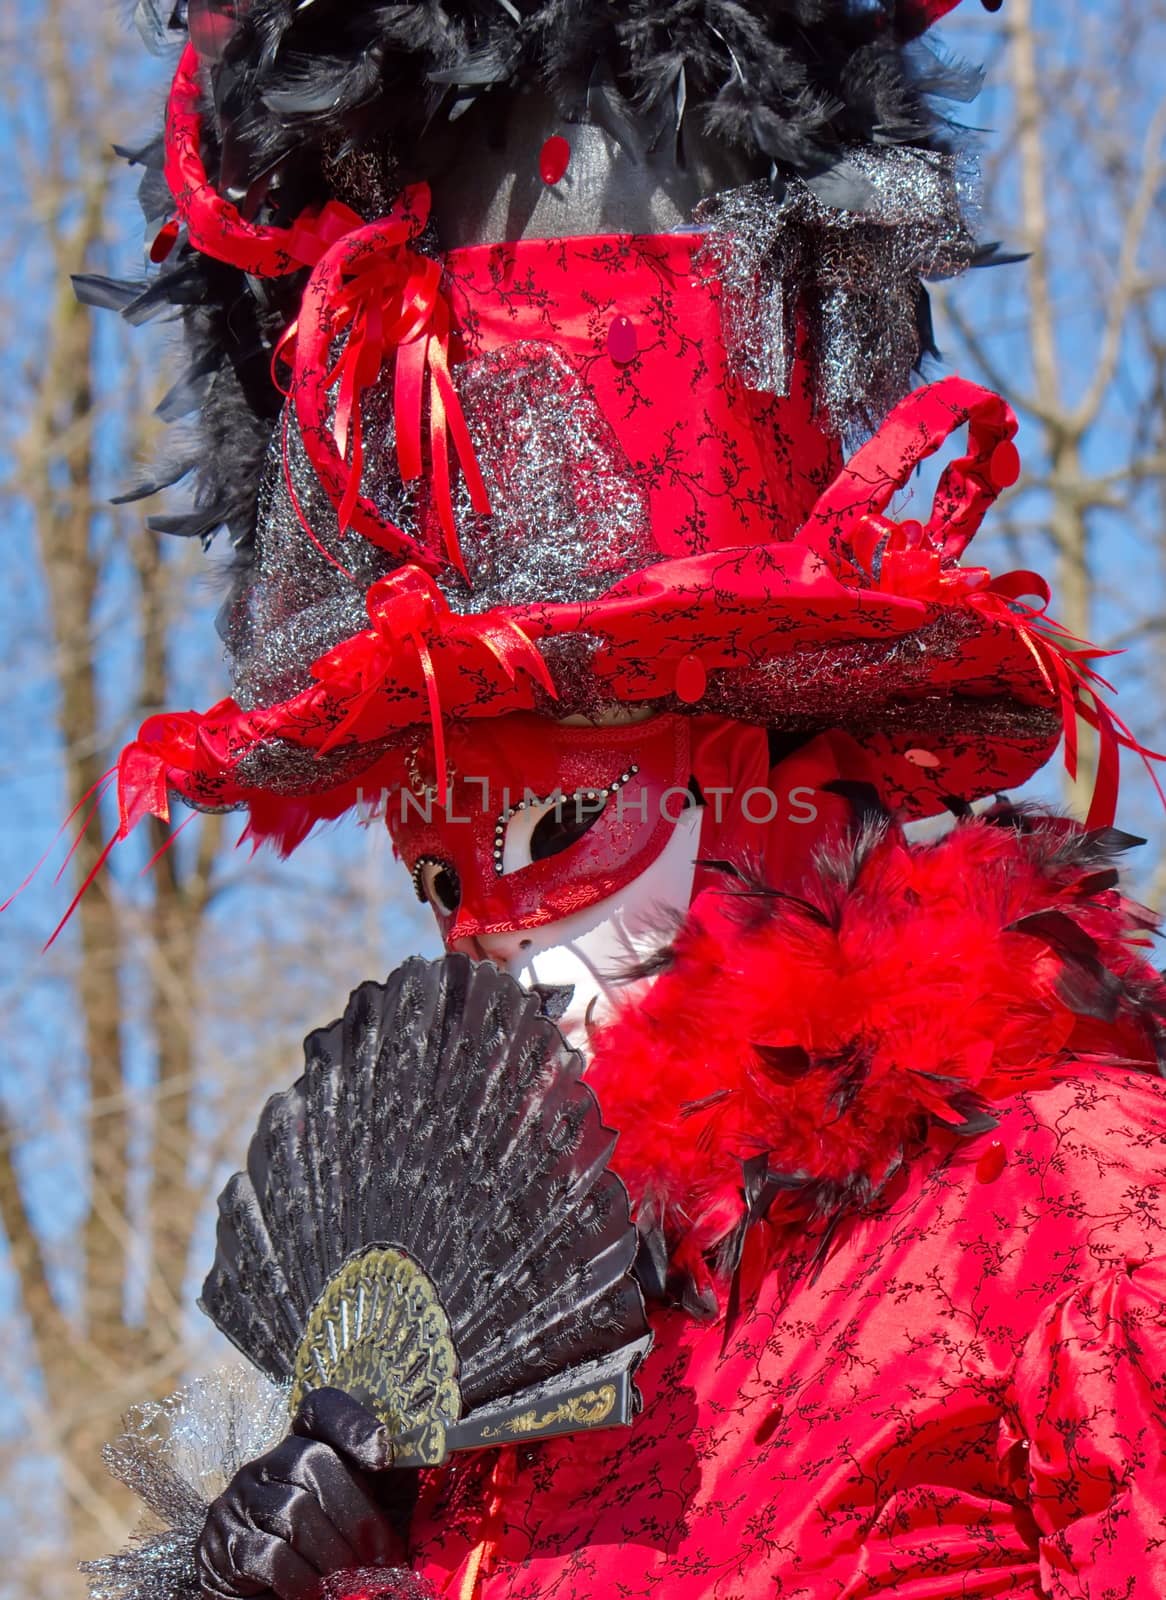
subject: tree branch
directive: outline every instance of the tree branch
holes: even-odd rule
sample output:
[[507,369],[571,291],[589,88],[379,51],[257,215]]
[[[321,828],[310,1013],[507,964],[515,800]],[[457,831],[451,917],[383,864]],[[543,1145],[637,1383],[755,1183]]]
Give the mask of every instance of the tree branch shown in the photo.
[[1138,268],[1139,252],[1149,217],[1158,200],[1163,174],[1160,152],[1166,128],[1166,102],[1165,98],[1157,108],[1148,125],[1143,143],[1142,165],[1133,203],[1125,218],[1114,289],[1105,322],[1100,350],[1092,378],[1072,416],[1072,428],[1082,434],[1096,418],[1113,379],[1128,314],[1135,297],[1144,290]]

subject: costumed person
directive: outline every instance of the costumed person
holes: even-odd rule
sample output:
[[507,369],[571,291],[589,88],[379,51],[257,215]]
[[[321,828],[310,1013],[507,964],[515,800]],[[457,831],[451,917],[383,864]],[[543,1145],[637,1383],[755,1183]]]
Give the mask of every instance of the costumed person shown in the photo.
[[[451,955],[357,990],[341,1024],[308,1039],[305,1077],[267,1110],[243,1173],[226,1192],[205,1308],[278,1389],[188,1395],[152,1413],[112,1458],[162,1519],[144,1543],[91,1569],[101,1600],[360,1592],[504,1600],[665,1595],[675,1600],[1160,1596],[1166,1586],[1163,990],[1149,962],[1150,915],[1122,898],[1112,860],[1128,841],[1111,827],[1120,747],[1141,748],[1105,702],[1091,651],[1052,622],[1033,573],[993,577],[965,556],[985,510],[1019,470],[1006,402],[957,377],[911,390],[931,341],[923,282],[985,260],[965,218],[963,158],[941,104],[969,87],[923,37],[954,0],[763,4],[748,0],[452,0],[388,6],[336,0],[191,0],[140,10],[157,40],[182,47],[162,138],[139,155],[155,273],[145,286],[84,279],[81,293],[134,319],[181,307],[201,428],[194,512],[161,525],[205,539],[226,528],[237,558],[223,620],[234,694],[207,711],[151,717],[118,762],[119,837],[172,802],[245,811],[249,836],[289,853],[318,822],[379,808]],[[973,802],[1025,782],[1063,739],[1072,766],[1079,719],[1097,731],[1100,778],[1088,824]],[[902,511],[915,470],[966,426],[964,451]],[[958,820],[943,838],[910,844],[903,823],[948,811]]]

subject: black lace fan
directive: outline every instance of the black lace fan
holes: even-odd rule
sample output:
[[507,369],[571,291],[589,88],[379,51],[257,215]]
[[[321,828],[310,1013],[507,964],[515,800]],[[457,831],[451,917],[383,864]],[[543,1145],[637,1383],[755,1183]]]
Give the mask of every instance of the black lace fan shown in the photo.
[[631,1273],[637,1242],[622,1184],[606,1167],[615,1142],[581,1076],[582,1064],[530,993],[495,968],[456,954],[434,963],[410,959],[382,985],[367,982],[354,992],[341,1020],[305,1040],[306,1070],[291,1088],[268,1101],[249,1149],[246,1172],[234,1175],[220,1198],[216,1256],[200,1302],[219,1328],[271,1379],[290,1382],[293,1410],[308,1390],[327,1385],[348,1390],[376,1413],[392,1432],[397,1466],[435,1464],[452,1451],[631,1421],[639,1403],[631,1375],[650,1345],[641,1295]]

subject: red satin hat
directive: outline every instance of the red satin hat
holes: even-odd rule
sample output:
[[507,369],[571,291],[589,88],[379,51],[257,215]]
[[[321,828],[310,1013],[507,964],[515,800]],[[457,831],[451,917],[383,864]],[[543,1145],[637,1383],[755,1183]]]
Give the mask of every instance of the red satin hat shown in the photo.
[[[306,209],[291,225],[247,222],[204,171],[198,55],[188,44],[170,97],[165,174],[193,248],[262,280],[309,270],[298,311],[281,338],[274,363],[287,397],[277,435],[286,518],[272,518],[227,622],[239,696],[197,712],[150,717],[118,761],[119,837],[147,815],[167,816],[171,791],[198,808],[246,808],[251,834],[291,850],[311,827],[382,787],[421,728],[433,736],[438,797],[445,800],[446,728],[520,712],[595,716],[621,706],[658,714],[710,714],[761,725],[796,741],[836,727],[862,744],[887,805],[915,817],[1026,781],[1065,734],[1067,764],[1075,766],[1077,718],[1099,730],[1101,761],[1092,822],[1112,815],[1120,745],[1141,748],[1102,701],[1095,652],[1046,617],[1046,586],[1032,573],[993,577],[961,559],[988,505],[1018,475],[1014,416],[1001,399],[956,377],[911,393],[843,468],[835,428],[812,381],[794,321],[783,395],[747,386],[729,302],[743,290],[714,238],[695,231],[519,239],[427,254],[428,188],[414,184],[372,222],[338,200]],[[968,452],[945,469],[930,513],[896,520],[891,503],[920,463],[966,423]],[[955,0],[916,0],[888,21],[898,40],[926,30]],[[570,549],[545,541],[565,503]],[[911,155],[915,183],[943,155]]]
[[[562,647],[573,642],[584,651],[586,676],[603,704],[728,715],[794,733],[843,727],[866,747],[888,803],[914,816],[1022,782],[1043,763],[1078,715],[1101,729],[1104,758],[1097,816],[1112,808],[1117,747],[1134,741],[1096,696],[1091,652],[1045,616],[1045,586],[1032,574],[991,575],[959,561],[986,508],[1017,473],[1014,415],[1000,398],[954,377],[911,394],[817,500],[796,536],[725,547],[723,524],[713,548],[656,561],[588,603],[509,606],[458,615],[429,574],[408,563],[367,591],[368,626],[315,662],[312,686],[285,702],[245,711],[228,699],[208,712],[152,717],[120,758],[118,776],[123,834],[147,813],[165,814],[170,789],[197,805],[247,807],[253,833],[292,848],[317,820],[338,815],[384,782],[397,743],[419,726],[433,731],[441,786],[445,724],[520,711],[571,709],[560,686]],[[969,451],[945,469],[928,521],[894,521],[887,510],[918,464],[967,422]],[[254,758],[269,749],[301,751],[298,791],[272,792]]]
[[[678,33],[666,6],[453,6],[404,26],[394,10],[357,0],[287,8],[273,34],[243,0],[231,4],[138,10],[154,43],[179,47],[163,139],[141,150],[151,275],[142,285],[83,274],[77,292],[135,322],[172,308],[184,322],[203,429],[190,511],[154,520],[159,530],[211,539],[225,527],[236,547],[221,623],[234,686],[212,708],[149,717],[116,763],[120,837],[178,797],[196,808],[246,810],[250,835],[290,851],[312,827],[391,785],[405,755],[431,738],[439,797],[459,729],[517,713],[610,726],[613,709],[664,718],[718,717],[764,730],[786,754],[831,732],[858,744],[887,805],[914,817],[1025,781],[1064,736],[1072,768],[1078,718],[1098,729],[1101,767],[1093,821],[1111,813],[1120,746],[1137,744],[1103,702],[1092,651],[1048,620],[1042,580],[960,564],[985,509],[1018,472],[1012,415],[1002,400],[956,378],[907,394],[931,342],[925,285],[986,261],[969,218],[956,135],[914,44],[958,0],[887,0],[794,13],[753,0],[728,9],[696,0]],[[892,505],[921,461],[967,424],[968,452],[945,472],[933,508]],[[869,440],[845,467],[841,441]]]

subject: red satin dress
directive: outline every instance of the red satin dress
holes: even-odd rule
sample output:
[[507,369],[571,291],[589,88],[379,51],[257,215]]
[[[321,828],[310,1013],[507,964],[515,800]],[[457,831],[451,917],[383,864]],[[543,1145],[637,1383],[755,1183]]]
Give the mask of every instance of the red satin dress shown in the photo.
[[491,1559],[476,1589],[482,1600],[763,1600],[858,1600],[892,1593],[900,1600],[950,1600],[1014,1594],[1069,1600],[1151,1600],[1166,1593],[1166,1188],[1166,1089],[1148,1074],[1105,1068],[1012,1100],[991,1139],[931,1149],[875,1214],[845,1224],[816,1283],[804,1276],[783,1305],[780,1271],[770,1271],[722,1353],[723,1328],[671,1310],[655,1317],[656,1344],[641,1373],[645,1410],[629,1429],[568,1438],[516,1452],[509,1484],[488,1457],[456,1464],[433,1486],[416,1524],[414,1563],[442,1592],[460,1594],[468,1556],[485,1534]]

